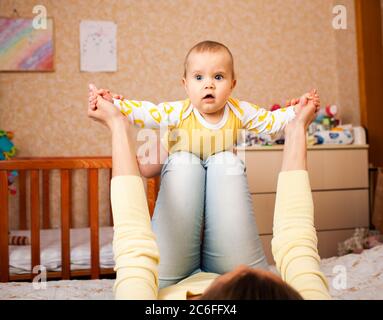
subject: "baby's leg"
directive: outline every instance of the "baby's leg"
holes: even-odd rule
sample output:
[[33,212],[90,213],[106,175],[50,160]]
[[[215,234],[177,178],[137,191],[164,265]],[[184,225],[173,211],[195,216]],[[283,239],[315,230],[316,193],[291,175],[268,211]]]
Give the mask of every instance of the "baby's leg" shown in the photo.
[[257,228],[253,210],[251,195],[249,191],[245,169],[243,162],[231,152],[222,152],[210,157],[206,163],[207,168],[206,181],[205,227],[203,244],[202,265],[202,271],[219,273],[221,274],[229,271],[239,264],[245,264],[255,268],[267,268],[267,263]]
[[203,219],[205,184],[205,170],[201,164],[201,160],[196,156],[186,152],[178,152],[169,156],[164,165],[161,174],[161,185],[152,221],[153,230],[156,235],[160,253],[159,276],[161,288],[174,284],[187,277],[196,270],[200,268],[200,257],[201,231]]

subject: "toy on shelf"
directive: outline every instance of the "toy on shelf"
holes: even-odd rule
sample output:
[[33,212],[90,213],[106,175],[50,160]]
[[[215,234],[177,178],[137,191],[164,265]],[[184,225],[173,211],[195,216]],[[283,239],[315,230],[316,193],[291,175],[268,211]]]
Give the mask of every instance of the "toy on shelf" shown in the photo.
[[275,104],[271,107],[270,111],[274,111],[280,109],[281,109],[281,106],[279,104]]
[[[354,129],[352,125],[342,125],[340,120],[338,117],[338,105],[330,104],[323,108],[320,109],[315,120],[310,125],[308,129],[308,145],[329,144],[352,144],[354,141]],[[269,146],[277,144],[284,144],[284,139],[283,132],[273,136],[262,134],[256,134],[252,132],[247,132],[243,140],[242,146],[250,146],[254,145]],[[282,108],[280,104],[275,104],[271,106],[270,111],[274,111]]]
[[313,123],[309,126],[308,133],[309,138],[308,141],[309,145],[320,144],[352,144],[354,140],[353,136],[352,125],[341,125],[341,121],[337,117],[338,111],[338,107],[335,105],[328,105],[324,108],[320,109],[316,118]]
[[[8,160],[15,156],[16,152],[16,149],[14,145],[11,140],[13,139],[13,133],[9,131],[6,131],[0,130],[0,160]],[[13,171],[8,172],[8,188],[11,194],[14,195],[16,194],[16,189],[14,185],[15,180],[18,175],[17,171],[13,170]]]

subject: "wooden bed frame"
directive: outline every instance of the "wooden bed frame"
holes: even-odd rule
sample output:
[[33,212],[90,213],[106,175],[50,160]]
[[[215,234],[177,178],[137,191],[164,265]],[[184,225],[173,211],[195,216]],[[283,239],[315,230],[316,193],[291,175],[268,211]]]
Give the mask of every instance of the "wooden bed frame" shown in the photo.
[[[109,169],[109,179],[111,175],[112,162],[110,157],[32,157],[30,158],[17,158],[5,161],[0,161],[0,282],[4,282],[20,280],[30,280],[37,275],[32,273],[22,274],[9,274],[9,250],[8,243],[9,221],[9,198],[7,171],[17,170],[19,185],[17,192],[19,193],[19,230],[27,230],[26,207],[27,202],[26,191],[26,174],[30,174],[30,197],[31,263],[32,267],[40,264],[40,228],[50,229],[49,194],[50,189],[49,180],[51,170],[59,170],[61,179],[61,252],[62,270],[58,272],[48,272],[47,279],[68,279],[75,277],[90,276],[91,279],[97,279],[104,275],[114,275],[113,268],[100,268],[99,262],[100,258],[99,247],[99,227],[98,212],[99,208],[98,189],[98,169]],[[71,195],[72,185],[72,170],[86,169],[88,186],[87,191],[90,234],[91,268],[86,270],[70,270],[70,235],[72,199]],[[152,178],[147,180],[147,188],[149,212],[152,216],[159,186],[159,178]],[[42,194],[40,194],[40,178],[42,186]],[[41,208],[42,212],[42,221],[40,221],[40,212]],[[42,197],[42,208],[40,206],[40,196]],[[110,220],[112,225],[112,215]]]

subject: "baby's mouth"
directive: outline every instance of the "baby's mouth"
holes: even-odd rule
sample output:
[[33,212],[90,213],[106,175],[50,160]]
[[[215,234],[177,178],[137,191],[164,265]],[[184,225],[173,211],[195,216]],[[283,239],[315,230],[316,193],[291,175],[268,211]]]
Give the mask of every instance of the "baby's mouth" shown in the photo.
[[208,94],[204,96],[203,99],[203,100],[207,99],[206,100],[214,99],[215,98],[213,94]]

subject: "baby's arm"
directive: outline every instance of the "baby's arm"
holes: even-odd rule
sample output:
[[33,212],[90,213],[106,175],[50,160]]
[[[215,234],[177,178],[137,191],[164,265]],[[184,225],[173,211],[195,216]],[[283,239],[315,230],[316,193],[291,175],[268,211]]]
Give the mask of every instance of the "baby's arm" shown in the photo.
[[120,95],[114,95],[108,90],[103,89],[97,90],[94,85],[90,85],[89,102],[92,105],[96,101],[95,97],[100,94],[104,99],[113,103],[129,120],[129,122],[140,128],[158,129],[162,127],[177,125],[179,121],[181,112],[184,105],[183,101],[168,102],[160,103],[159,105],[146,101],[140,101],[125,99]]
[[243,116],[242,121],[245,129],[251,130],[258,134],[262,133],[272,135],[281,132],[289,122],[293,120],[295,116],[308,102],[308,100],[313,100],[318,109],[320,105],[319,96],[315,89],[310,92],[303,95],[297,99],[292,99],[287,105],[287,107],[271,111],[261,108],[253,104],[245,102],[240,102],[240,106],[243,110]]
[[280,109],[273,111],[269,111],[254,104],[242,101],[239,104],[242,111],[242,115],[241,120],[242,120],[243,128],[249,130],[253,131],[258,134],[275,134],[283,130],[287,123],[294,119],[295,115],[294,107],[289,107]]

